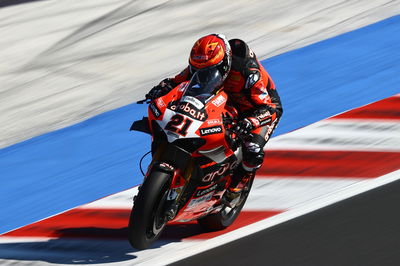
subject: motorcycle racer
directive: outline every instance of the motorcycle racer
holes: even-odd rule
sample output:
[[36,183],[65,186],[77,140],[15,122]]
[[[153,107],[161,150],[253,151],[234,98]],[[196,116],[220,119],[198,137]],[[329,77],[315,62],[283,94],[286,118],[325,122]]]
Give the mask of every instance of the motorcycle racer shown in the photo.
[[189,59],[189,64],[184,70],[174,77],[164,79],[145,96],[149,99],[154,99],[164,95],[182,82],[190,80],[196,71],[211,68],[215,68],[219,70],[224,80],[223,89],[228,95],[228,104],[238,110],[239,119],[235,131],[243,138],[243,162],[234,171],[226,196],[228,200],[232,201],[238,197],[249,180],[254,177],[256,170],[260,168],[264,158],[263,148],[272,134],[278,123],[283,111],[280,99],[273,80],[258,60],[255,54],[243,40],[237,39],[227,40],[223,34],[211,34],[198,39],[192,48]]

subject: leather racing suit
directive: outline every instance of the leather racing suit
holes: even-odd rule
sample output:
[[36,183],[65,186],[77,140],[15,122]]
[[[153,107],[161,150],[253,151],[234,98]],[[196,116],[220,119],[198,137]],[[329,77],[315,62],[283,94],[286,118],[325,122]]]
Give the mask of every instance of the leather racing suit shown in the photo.
[[[236,108],[239,114],[239,120],[245,119],[251,123],[250,132],[244,137],[245,141],[243,145],[243,160],[242,165],[234,175],[232,183],[233,186],[240,182],[240,177],[247,173],[254,173],[262,164],[264,157],[264,153],[263,149],[277,125],[281,116],[283,111],[280,99],[273,80],[258,60],[253,52],[244,41],[237,39],[233,39],[229,41],[232,51],[232,65],[229,73],[223,84],[224,90],[228,95],[228,104]],[[164,94],[182,82],[189,80],[192,75],[189,65],[180,73],[174,77],[163,80],[159,85],[165,90]]]

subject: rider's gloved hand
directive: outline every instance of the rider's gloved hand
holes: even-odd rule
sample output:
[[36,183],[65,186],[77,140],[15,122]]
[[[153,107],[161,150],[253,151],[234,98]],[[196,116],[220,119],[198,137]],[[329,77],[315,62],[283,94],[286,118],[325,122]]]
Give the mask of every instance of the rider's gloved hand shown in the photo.
[[147,93],[145,97],[147,98],[145,99],[150,99],[152,100],[157,98],[161,96],[162,96],[163,90],[160,86],[161,85],[156,85],[158,86],[155,86]]
[[251,121],[255,119],[256,118],[245,118],[239,121],[238,122],[236,126],[235,131],[238,135],[243,137],[248,136],[251,132],[256,126],[256,121]]
[[146,96],[146,99],[150,99],[152,100],[162,96],[166,94],[174,88],[176,84],[170,79],[168,78],[161,81],[158,85],[153,87]]

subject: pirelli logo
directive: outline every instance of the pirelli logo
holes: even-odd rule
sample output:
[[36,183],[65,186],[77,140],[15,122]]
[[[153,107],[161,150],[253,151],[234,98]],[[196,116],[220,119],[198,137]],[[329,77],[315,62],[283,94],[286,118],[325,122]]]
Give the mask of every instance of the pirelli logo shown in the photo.
[[201,136],[205,136],[213,134],[223,133],[221,132],[223,131],[221,126],[215,126],[213,127],[204,128],[200,129],[200,134]]

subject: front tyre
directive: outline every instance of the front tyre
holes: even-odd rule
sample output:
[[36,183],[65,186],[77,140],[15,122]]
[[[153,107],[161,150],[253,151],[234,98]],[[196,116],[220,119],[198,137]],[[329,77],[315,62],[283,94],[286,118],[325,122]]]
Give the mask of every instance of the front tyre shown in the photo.
[[169,189],[170,174],[157,171],[153,171],[148,177],[146,177],[144,182],[141,186],[138,194],[136,198],[131,212],[128,230],[128,235],[129,241],[133,248],[141,250],[149,247],[152,243],[158,239],[165,227],[167,221],[164,208]]
[[242,193],[239,201],[233,209],[225,205],[219,212],[205,216],[205,217],[198,219],[200,226],[207,230],[213,231],[222,230],[229,226],[235,221],[244,205],[250,192],[250,191],[254,178],[252,178]]

